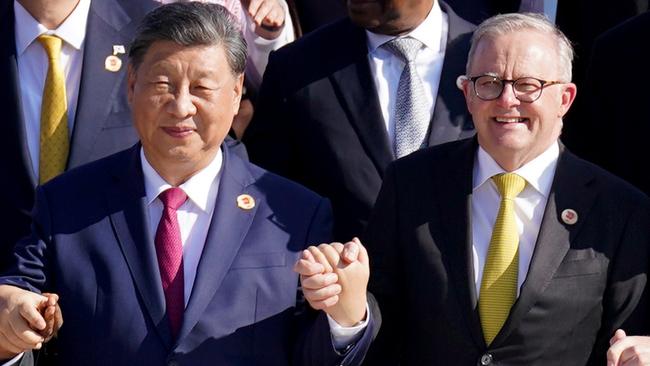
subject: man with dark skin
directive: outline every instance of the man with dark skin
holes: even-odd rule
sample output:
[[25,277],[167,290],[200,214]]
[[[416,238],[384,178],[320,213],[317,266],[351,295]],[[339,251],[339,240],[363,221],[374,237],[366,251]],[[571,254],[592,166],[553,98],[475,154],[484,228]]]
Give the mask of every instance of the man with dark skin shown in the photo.
[[[421,114],[416,147],[430,146],[472,135],[473,126],[455,83],[456,77],[464,72],[472,25],[455,15],[452,9],[442,1],[398,0],[363,1],[349,0],[347,6],[349,16],[322,28],[271,54],[260,92],[256,113],[243,138],[252,162],[303,184],[331,200],[334,213],[334,239],[345,242],[362,233],[380,187],[386,166],[398,156],[396,131],[400,116],[411,108],[397,109],[400,79],[412,65],[421,91]],[[415,42],[417,50],[411,64],[390,48],[390,43]],[[416,123],[404,126],[407,130],[416,129]]]

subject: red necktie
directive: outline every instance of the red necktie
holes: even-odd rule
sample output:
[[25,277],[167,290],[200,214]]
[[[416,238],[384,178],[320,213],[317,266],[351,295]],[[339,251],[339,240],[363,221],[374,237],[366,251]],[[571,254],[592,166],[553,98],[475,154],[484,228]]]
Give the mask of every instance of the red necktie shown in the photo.
[[176,339],[181,326],[184,310],[184,286],[183,263],[183,251],[179,225],[177,218],[177,209],[186,201],[187,196],[183,190],[179,188],[170,188],[161,193],[158,197],[162,202],[164,206],[161,218],[156,232],[155,243],[157,258],[166,302],[167,314],[169,319],[173,337]]

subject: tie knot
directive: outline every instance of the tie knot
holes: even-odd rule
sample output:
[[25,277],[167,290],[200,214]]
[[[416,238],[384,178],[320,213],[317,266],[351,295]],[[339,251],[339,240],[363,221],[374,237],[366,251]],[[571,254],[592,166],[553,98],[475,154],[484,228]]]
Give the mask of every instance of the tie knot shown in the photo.
[[420,41],[414,38],[410,37],[405,37],[401,38],[395,38],[381,45],[386,48],[394,54],[399,57],[403,60],[408,63],[413,62],[417,54],[423,45]]
[[526,183],[525,179],[518,175],[513,173],[502,173],[504,174],[499,174],[492,177],[503,200],[504,199],[513,199],[520,194],[525,187]]
[[45,50],[49,59],[58,59],[62,46],[62,39],[56,36],[48,35],[43,34],[38,37],[38,40],[41,44]]
[[163,204],[165,208],[170,208],[176,210],[187,200],[187,196],[185,192],[180,188],[174,187],[166,190],[159,194],[158,198],[160,199]]

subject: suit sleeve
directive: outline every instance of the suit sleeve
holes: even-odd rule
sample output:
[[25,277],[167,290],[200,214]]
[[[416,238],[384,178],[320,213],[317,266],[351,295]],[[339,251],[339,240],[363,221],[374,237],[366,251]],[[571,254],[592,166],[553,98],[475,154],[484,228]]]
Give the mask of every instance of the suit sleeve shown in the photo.
[[650,331],[650,307],[648,296],[647,279],[650,268],[650,201],[646,198],[631,212],[623,231],[618,250],[610,265],[611,270],[606,291],[603,300],[603,313],[601,326],[596,343],[590,358],[589,364],[594,366],[605,364],[609,340],[617,329],[624,329],[628,335],[647,335]]
[[365,365],[397,365],[401,346],[401,341],[399,325],[399,302],[402,297],[400,290],[401,272],[401,258],[398,232],[397,181],[395,171],[395,165],[391,164],[387,169],[382,186],[362,242],[366,245],[370,259],[370,275],[369,290],[375,297],[382,310],[382,325],[376,339],[370,348]]
[[38,187],[36,193],[35,205],[32,212],[32,218],[31,231],[30,235],[17,243],[14,249],[14,255],[11,266],[0,278],[0,284],[14,285],[31,291],[39,293],[47,287],[48,277],[46,271],[48,259],[48,250],[51,244],[51,227],[50,210],[46,196],[42,187]]
[[[361,364],[373,339],[375,338],[381,323],[381,317],[379,309],[373,296],[368,293],[368,304],[370,308],[371,318],[362,336],[356,343],[351,345],[343,352],[338,352],[334,349],[328,322],[324,312],[312,310],[303,298],[302,304],[305,308],[302,321],[304,330],[297,341],[297,347],[294,364],[308,366],[349,365],[353,366]],[[328,200],[323,199],[312,221],[307,241],[309,245],[331,241],[331,227],[332,223],[331,208]]]
[[242,140],[245,144],[252,162],[264,168],[286,177],[292,177],[291,168],[296,157],[292,143],[294,130],[291,126],[291,121],[287,99],[283,86],[284,70],[280,54],[272,51],[255,107],[256,108],[253,118],[244,135]]

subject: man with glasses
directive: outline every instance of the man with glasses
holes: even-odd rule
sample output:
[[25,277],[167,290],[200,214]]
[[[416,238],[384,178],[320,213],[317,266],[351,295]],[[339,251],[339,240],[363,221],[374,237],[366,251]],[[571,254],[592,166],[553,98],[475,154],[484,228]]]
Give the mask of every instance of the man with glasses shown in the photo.
[[477,131],[477,137],[419,151],[390,165],[363,241],[370,255],[371,273],[369,290],[375,295],[382,311],[383,325],[369,355],[369,365],[573,365],[605,365],[609,339],[620,325],[631,334],[648,331],[645,289],[650,257],[650,200],[632,186],[572,154],[558,141],[565,116],[576,96],[576,86],[571,81],[572,48],[567,38],[542,16],[527,14],[504,14],[485,20],[474,33],[465,75],[458,80]]

